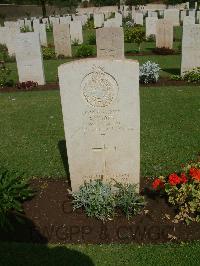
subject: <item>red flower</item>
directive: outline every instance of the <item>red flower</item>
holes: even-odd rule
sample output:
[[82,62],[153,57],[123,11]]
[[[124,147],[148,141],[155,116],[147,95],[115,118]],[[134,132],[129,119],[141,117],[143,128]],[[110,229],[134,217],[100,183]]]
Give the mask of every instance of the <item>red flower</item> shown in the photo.
[[173,186],[181,183],[181,178],[176,174],[174,173],[170,175],[169,178],[169,183]]
[[194,180],[195,179],[199,181],[200,181],[200,169],[199,169],[192,167],[191,169],[190,167],[190,172],[189,172],[191,176],[191,178],[192,176]]
[[181,178],[181,183],[186,183],[188,180],[186,175],[184,174],[186,173],[181,173],[180,180]]
[[164,186],[164,182],[158,178],[154,180],[152,184],[153,189],[158,189],[158,187],[163,188]]

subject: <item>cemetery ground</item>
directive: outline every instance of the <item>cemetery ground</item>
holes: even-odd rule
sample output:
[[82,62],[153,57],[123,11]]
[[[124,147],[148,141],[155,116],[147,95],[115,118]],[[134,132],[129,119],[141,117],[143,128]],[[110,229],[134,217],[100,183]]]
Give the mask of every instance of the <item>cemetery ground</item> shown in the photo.
[[[39,259],[42,265],[55,265],[59,260],[59,265],[66,265],[66,260],[70,260],[71,265],[114,265],[132,265],[145,265],[147,260],[149,265],[168,265],[176,262],[181,265],[198,265],[197,259],[200,245],[198,241],[186,244],[186,242],[200,239],[200,224],[192,223],[188,226],[184,223],[175,224],[171,222],[175,214],[174,209],[168,206],[164,199],[149,192],[151,181],[153,177],[166,174],[180,170],[180,165],[199,158],[199,114],[200,110],[199,103],[200,92],[198,86],[189,84],[182,86],[160,86],[156,85],[140,87],[141,115],[141,165],[142,191],[148,202],[144,212],[128,221],[119,211],[115,219],[104,224],[93,218],[88,218],[82,210],[72,212],[71,196],[67,192],[69,176],[68,166],[66,162],[66,153],[62,114],[59,94],[58,90],[1,93],[0,112],[1,121],[0,138],[0,160],[7,169],[13,169],[23,174],[25,178],[33,177],[30,184],[36,191],[35,197],[23,204],[26,216],[22,215],[23,223],[17,223],[13,233],[1,232],[1,240],[9,241],[0,243],[0,265],[37,265]],[[162,69],[160,77],[168,79],[172,74],[179,74],[181,57],[178,52],[181,38],[181,28],[176,28],[174,47],[178,51],[173,55],[157,55],[151,54],[151,49],[155,47],[155,42],[145,42],[142,46],[141,55],[130,55],[137,50],[136,44],[125,44],[127,58],[136,59],[143,63],[149,60],[159,63]],[[46,79],[48,83],[55,83],[50,87],[57,89],[57,66],[72,59],[44,60]],[[12,71],[12,78],[17,82],[17,71],[15,62],[6,64]],[[12,241],[43,243],[52,243],[47,245],[15,243]],[[48,33],[48,40],[52,44],[52,34]],[[66,223],[71,225],[63,230],[62,226]],[[54,245],[53,243],[70,243],[66,245]],[[93,245],[97,243],[110,243],[114,244]],[[77,47],[73,47],[74,55]],[[87,32],[85,32],[85,41],[87,38]],[[88,245],[82,243],[93,243]],[[131,242],[136,244],[126,244]],[[137,224],[141,225],[138,229]]]
[[[160,74],[162,78],[168,79],[168,85],[170,82],[170,76],[180,74],[181,56],[180,52],[181,46],[182,27],[175,27],[174,30],[174,47],[173,47],[175,54],[168,55],[162,56],[164,55],[155,55],[152,51],[155,47],[155,41],[143,42],[141,46],[141,51],[138,56],[138,48],[137,44],[133,43],[125,43],[125,48],[126,58],[138,60],[140,64],[144,63],[149,60],[158,63],[162,69]],[[44,67],[45,75],[47,83],[53,83],[58,82],[57,74],[57,70],[58,66],[66,62],[73,60],[77,60],[76,53],[78,46],[72,46],[72,54],[74,58],[61,59],[51,58],[53,59],[44,60]],[[11,78],[16,82],[18,81],[17,66],[15,62],[6,63],[6,65],[11,71]],[[84,40],[84,44],[88,44],[89,36],[95,33],[95,30],[83,30]],[[53,44],[53,32],[47,32],[48,43],[51,47]],[[96,54],[96,45],[90,45],[93,49],[93,56],[97,55]],[[50,52],[53,58],[54,49],[50,47]],[[0,53],[0,59],[2,58],[1,51]]]

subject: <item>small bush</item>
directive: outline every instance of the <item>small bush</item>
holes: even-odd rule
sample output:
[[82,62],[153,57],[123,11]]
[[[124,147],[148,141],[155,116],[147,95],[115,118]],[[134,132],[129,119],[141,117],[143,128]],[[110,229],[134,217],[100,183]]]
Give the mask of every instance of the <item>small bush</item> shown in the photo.
[[89,20],[88,20],[86,24],[85,24],[83,28],[86,29],[94,29],[94,21],[95,20],[91,19]]
[[15,56],[9,56],[7,47],[5,46],[7,45],[4,45],[0,44],[0,55],[1,59],[5,62],[15,62]]
[[138,45],[138,51],[140,51],[140,48],[142,43],[145,39],[145,32],[143,27],[135,26],[137,27],[127,27],[125,28],[124,37],[126,43],[137,43]]
[[158,81],[159,77],[159,73],[160,69],[159,65],[153,62],[149,61],[148,61],[141,66],[140,67],[140,72],[139,76],[140,80],[140,83],[148,84],[149,83],[156,83]]
[[125,27],[129,27],[127,28],[131,27],[134,27],[134,22],[130,21],[126,21],[128,22],[125,22]]
[[178,213],[175,217],[174,222],[185,221],[188,225],[191,221],[196,222],[200,222],[200,162],[192,163],[182,168],[182,171],[179,173],[173,173],[166,177],[162,176],[155,178],[152,184],[153,189],[159,192],[163,197],[163,194],[167,196],[168,202],[172,205],[177,209]]
[[94,180],[84,184],[84,185],[80,187],[79,191],[75,193],[73,193],[74,201],[73,199],[74,210],[83,207],[85,210],[87,215],[91,217],[96,217],[96,218],[104,221],[106,220],[114,217],[114,210],[116,205],[115,200],[115,196],[113,192],[112,193],[111,185],[109,184],[104,183],[100,180]]
[[183,80],[182,76],[178,75],[171,75],[170,78],[170,80],[173,80],[178,81]]
[[128,219],[134,215],[139,213],[145,204],[144,197],[140,196],[136,191],[136,185],[128,184],[122,184],[117,181],[113,187],[110,183],[105,183],[101,180],[92,180],[94,181],[85,182],[85,184],[80,187],[79,192],[73,193],[74,201],[73,199],[74,210],[78,208],[84,208],[87,215],[91,217],[95,217],[103,221],[114,218],[115,212],[117,208],[121,209],[125,214]]
[[146,38],[147,43],[148,42],[154,42],[156,38],[155,39],[155,35],[152,34],[150,35]]
[[28,26],[24,26],[24,27],[19,30],[23,33],[30,32],[31,32],[31,31]]
[[53,25],[51,24],[50,23],[48,27],[46,27],[46,31],[49,32],[53,32]]
[[73,39],[72,44],[74,46],[78,46],[79,44],[79,39]]
[[193,70],[184,72],[183,75],[182,79],[189,82],[198,83],[200,82],[200,67],[196,67],[198,68],[194,68]]
[[136,190],[137,189],[137,185],[133,184],[128,184],[116,183],[115,187],[118,189],[116,197],[116,204],[125,214],[128,219],[129,219],[134,215],[138,214],[145,205],[145,201],[143,196],[139,195]]
[[93,48],[94,47],[90,47],[92,46],[82,44],[82,45],[79,46],[76,52],[76,56],[79,57],[85,57],[92,56],[94,51]]
[[25,82],[20,82],[16,84],[16,87],[19,89],[27,90],[38,87],[38,83],[33,81],[27,81]]
[[152,49],[153,53],[160,55],[170,55],[175,53],[176,52],[172,49],[167,48],[163,47],[161,48],[156,48]]
[[9,217],[10,213],[14,211],[17,216],[21,211],[22,213],[22,202],[33,196],[33,191],[29,188],[27,180],[20,178],[18,174],[14,172],[10,172],[4,169],[0,169],[0,228],[6,228],[11,226],[10,222],[9,221]]
[[5,87],[7,86],[9,87],[14,85],[14,81],[10,78],[11,72],[11,70],[10,69],[5,67],[1,67],[0,70],[0,85],[1,87]]
[[51,47],[42,47],[42,51],[43,57],[45,60],[54,59],[56,58],[56,55],[54,49]]
[[88,44],[91,45],[96,45],[96,35],[93,33],[92,33],[88,35]]

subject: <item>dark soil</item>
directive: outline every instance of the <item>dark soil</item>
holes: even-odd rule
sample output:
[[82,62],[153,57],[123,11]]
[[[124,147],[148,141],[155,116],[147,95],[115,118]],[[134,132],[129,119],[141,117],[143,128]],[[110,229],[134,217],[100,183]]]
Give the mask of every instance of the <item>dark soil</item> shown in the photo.
[[35,197],[23,204],[24,208],[24,214],[21,218],[22,222],[16,222],[13,216],[11,219],[14,225],[13,231],[4,232],[0,232],[0,240],[7,241],[42,243],[140,243],[138,244],[147,243],[182,242],[200,239],[200,224],[192,223],[188,226],[183,223],[176,224],[172,222],[175,215],[175,210],[166,203],[165,199],[150,192],[148,183],[142,185],[142,193],[145,194],[147,204],[141,214],[136,216],[128,221],[123,214],[119,212],[114,219],[104,223],[94,218],[87,217],[82,209],[73,212],[72,207],[72,198],[68,191],[69,187],[67,181],[61,180],[52,180],[36,179],[31,182],[32,187],[36,192]]
[[[27,90],[25,89],[19,89],[15,87],[5,87],[1,88],[0,86],[0,93],[14,92],[37,91],[55,90],[59,90],[59,84],[57,83],[49,83],[45,85],[39,85],[41,86],[31,88]],[[194,85],[199,86],[199,83],[190,83],[185,81],[181,81],[171,80],[166,78],[162,78],[156,83],[144,84],[140,84],[140,87],[152,87],[171,86],[196,86]]]

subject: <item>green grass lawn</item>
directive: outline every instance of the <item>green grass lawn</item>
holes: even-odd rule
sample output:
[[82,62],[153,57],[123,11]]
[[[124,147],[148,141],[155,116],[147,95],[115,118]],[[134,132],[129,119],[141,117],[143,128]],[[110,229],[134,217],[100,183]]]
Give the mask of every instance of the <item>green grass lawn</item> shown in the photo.
[[149,265],[168,266],[172,265],[189,266],[187,265],[196,266],[200,264],[200,258],[199,254],[200,246],[200,242],[195,242],[191,244],[185,244],[175,245],[177,244],[139,246],[130,244],[128,245],[64,245],[60,246],[56,245],[41,245],[19,244],[11,243],[13,244],[0,243],[0,265],[9,266],[24,266],[28,265],[33,266],[41,266],[45,265],[52,266],[97,266],[112,266],[114,265],[119,266],[123,265],[132,266],[144,266]]
[[[58,91],[46,91],[42,92],[25,92],[0,94],[1,99],[0,104],[0,122],[1,126],[0,133],[0,160],[1,164],[8,168],[13,168],[24,173],[28,176],[45,177],[43,176],[56,177],[65,177],[66,175],[58,146],[59,142],[64,139],[64,134],[62,117],[60,99]],[[153,176],[162,173],[178,170],[180,164],[196,158],[200,150],[200,124],[198,123],[200,112],[200,91],[198,87],[177,87],[147,88],[143,87],[140,89],[141,101],[141,176]]]

